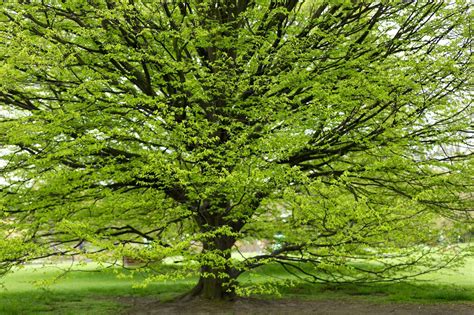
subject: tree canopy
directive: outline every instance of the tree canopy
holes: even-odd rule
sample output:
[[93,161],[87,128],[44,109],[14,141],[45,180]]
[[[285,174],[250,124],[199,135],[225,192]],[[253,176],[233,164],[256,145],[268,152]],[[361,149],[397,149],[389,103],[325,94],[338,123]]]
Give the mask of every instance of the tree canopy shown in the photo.
[[[433,1],[205,0],[167,1],[141,0],[35,1],[3,2],[0,15],[0,119],[1,171],[0,266],[5,270],[18,263],[41,257],[82,254],[102,262],[128,256],[155,264],[171,256],[200,270],[200,280],[191,294],[220,299],[241,291],[236,280],[241,273],[264,264],[277,263],[309,281],[378,281],[403,277],[411,267],[416,273],[444,265],[451,257],[438,255],[442,246],[456,240],[473,217],[473,184],[471,83],[472,13],[469,1]],[[269,250],[256,256],[237,259],[230,254],[238,248],[237,240],[265,240]]]

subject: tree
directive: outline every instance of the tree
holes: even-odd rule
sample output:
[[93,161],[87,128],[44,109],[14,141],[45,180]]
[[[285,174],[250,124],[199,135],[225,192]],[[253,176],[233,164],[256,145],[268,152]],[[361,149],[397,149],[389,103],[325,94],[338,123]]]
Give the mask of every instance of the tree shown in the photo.
[[[405,277],[410,268],[419,273],[446,264],[439,260],[437,239],[453,240],[453,224],[461,228],[472,221],[472,110],[470,106],[472,13],[468,2],[366,1],[255,0],[221,1],[58,0],[3,3],[0,26],[0,102],[2,110],[0,137],[3,150],[1,227],[5,236],[0,251],[3,271],[26,260],[54,255],[75,255],[86,241],[85,256],[110,261],[126,255],[148,262],[158,262],[170,256],[200,268],[200,281],[190,294],[219,299],[232,296],[239,287],[236,279],[241,273],[261,265],[277,262],[290,272],[314,281],[377,281]],[[231,258],[237,240],[258,239],[272,243],[277,233],[281,240],[264,254],[244,259]],[[436,222],[443,217],[453,221],[445,231]]]

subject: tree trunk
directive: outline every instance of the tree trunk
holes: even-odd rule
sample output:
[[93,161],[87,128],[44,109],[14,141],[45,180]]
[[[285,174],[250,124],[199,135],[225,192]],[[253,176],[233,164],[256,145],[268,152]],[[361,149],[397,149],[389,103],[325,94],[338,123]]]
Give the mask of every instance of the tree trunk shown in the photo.
[[[206,277],[201,274],[199,281],[195,287],[186,295],[189,297],[200,297],[205,299],[214,300],[232,300],[235,296],[234,283],[232,282],[236,279],[233,279],[230,274],[228,278],[220,278]],[[219,271],[220,273],[223,271]]]
[[230,264],[231,253],[231,249],[235,242],[234,237],[224,236],[220,236],[203,243],[203,249],[202,254],[205,255],[210,252],[219,256],[225,261],[225,263],[216,265],[206,263],[206,260],[202,263],[200,273],[200,279],[196,286],[187,294],[183,297],[190,298],[199,297],[214,300],[229,300],[235,297],[235,286],[238,273]]
[[231,256],[231,250],[236,241],[236,235],[246,223],[244,219],[228,221],[225,217],[232,205],[229,201],[216,198],[213,203],[214,210],[209,200],[203,200],[195,210],[199,214],[194,217],[201,231],[204,235],[201,239],[203,245],[201,254],[198,258],[201,267],[200,272],[200,279],[196,286],[187,294],[183,297],[188,298],[198,297],[215,300],[227,300],[232,299],[235,295],[236,280],[239,274],[238,270],[232,265]]

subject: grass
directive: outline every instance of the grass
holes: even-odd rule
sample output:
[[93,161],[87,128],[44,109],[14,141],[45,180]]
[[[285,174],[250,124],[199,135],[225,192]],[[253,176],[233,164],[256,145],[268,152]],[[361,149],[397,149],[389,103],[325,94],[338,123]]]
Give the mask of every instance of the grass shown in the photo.
[[[280,290],[283,298],[316,299],[334,299],[349,298],[368,299],[372,301],[385,302],[414,302],[418,303],[451,302],[474,301],[474,256],[467,260],[463,266],[454,270],[443,270],[430,274],[424,275],[410,281],[367,284],[340,284],[336,285],[330,284],[297,283],[295,286],[282,287]],[[273,270],[267,268],[257,273],[257,280],[260,276],[262,282],[266,278],[282,274],[279,266],[272,266]],[[274,296],[265,296],[268,298],[274,298]]]
[[95,271],[95,266],[88,266],[88,271],[71,271],[64,275],[63,265],[42,267],[28,266],[3,278],[0,300],[0,314],[34,314],[46,312],[58,314],[113,314],[123,307],[118,301],[118,297],[143,296],[154,296],[160,299],[168,299],[179,293],[190,289],[194,283],[193,279],[181,280],[170,282],[153,283],[144,288],[134,286],[141,283],[140,275],[134,279],[119,277],[117,273],[112,270]]
[[[28,266],[3,278],[3,289],[0,289],[0,314],[40,314],[44,313],[65,314],[116,314],[125,307],[120,302],[120,297],[140,296],[163,300],[169,299],[190,289],[197,282],[194,278],[164,282],[155,282],[145,287],[133,287],[141,280],[140,276],[134,278],[117,276],[116,270],[95,271],[97,266],[87,265],[86,271],[71,271],[65,275],[61,269],[62,265],[40,267]],[[424,303],[474,301],[474,258],[470,258],[463,267],[456,271],[441,271],[431,275],[422,277],[416,281],[368,285],[331,285],[300,283],[280,288],[281,297],[292,299],[366,299],[382,302],[392,301]],[[263,267],[252,275],[245,275],[241,280],[244,284],[257,283],[264,283],[269,281],[286,279],[282,269],[275,265]],[[259,295],[260,298],[278,298],[274,295]],[[52,281],[47,287],[43,285]]]

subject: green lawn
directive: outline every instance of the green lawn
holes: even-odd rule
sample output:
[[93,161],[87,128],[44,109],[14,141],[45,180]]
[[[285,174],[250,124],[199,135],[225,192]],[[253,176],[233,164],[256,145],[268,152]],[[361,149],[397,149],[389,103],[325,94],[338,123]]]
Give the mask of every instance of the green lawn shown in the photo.
[[0,298],[0,314],[34,314],[44,312],[52,312],[56,314],[113,314],[123,306],[117,301],[117,297],[130,296],[155,296],[161,299],[168,299],[191,288],[195,280],[191,279],[149,284],[145,289],[136,286],[143,281],[143,276],[137,275],[132,279],[124,276],[112,269],[97,271],[95,264],[79,268],[84,271],[75,271],[63,272],[69,266],[65,264],[59,264],[54,266],[27,266],[5,277],[2,281],[2,286]]
[[[72,271],[66,274],[61,271],[67,265],[59,265],[42,267],[28,266],[2,279],[3,287],[0,291],[0,314],[34,314],[43,313],[66,314],[114,314],[124,306],[120,304],[119,297],[147,296],[159,299],[169,299],[190,289],[197,280],[192,278],[182,280],[153,283],[144,288],[134,286],[144,277],[139,275],[132,279],[128,277],[118,277],[114,270],[94,271],[96,266],[90,264],[85,267],[86,271]],[[422,277],[417,281],[370,285],[331,285],[300,283],[280,288],[281,296],[271,295],[259,295],[260,298],[334,299],[370,299],[382,302],[395,301],[424,303],[450,301],[474,301],[474,258],[470,258],[464,266],[456,271],[441,271],[431,275]],[[249,276],[244,276],[241,281],[247,285],[264,283],[268,281],[285,279],[285,275],[278,266],[270,266],[261,269]],[[49,282],[58,277],[57,281],[47,286],[41,285]]]

